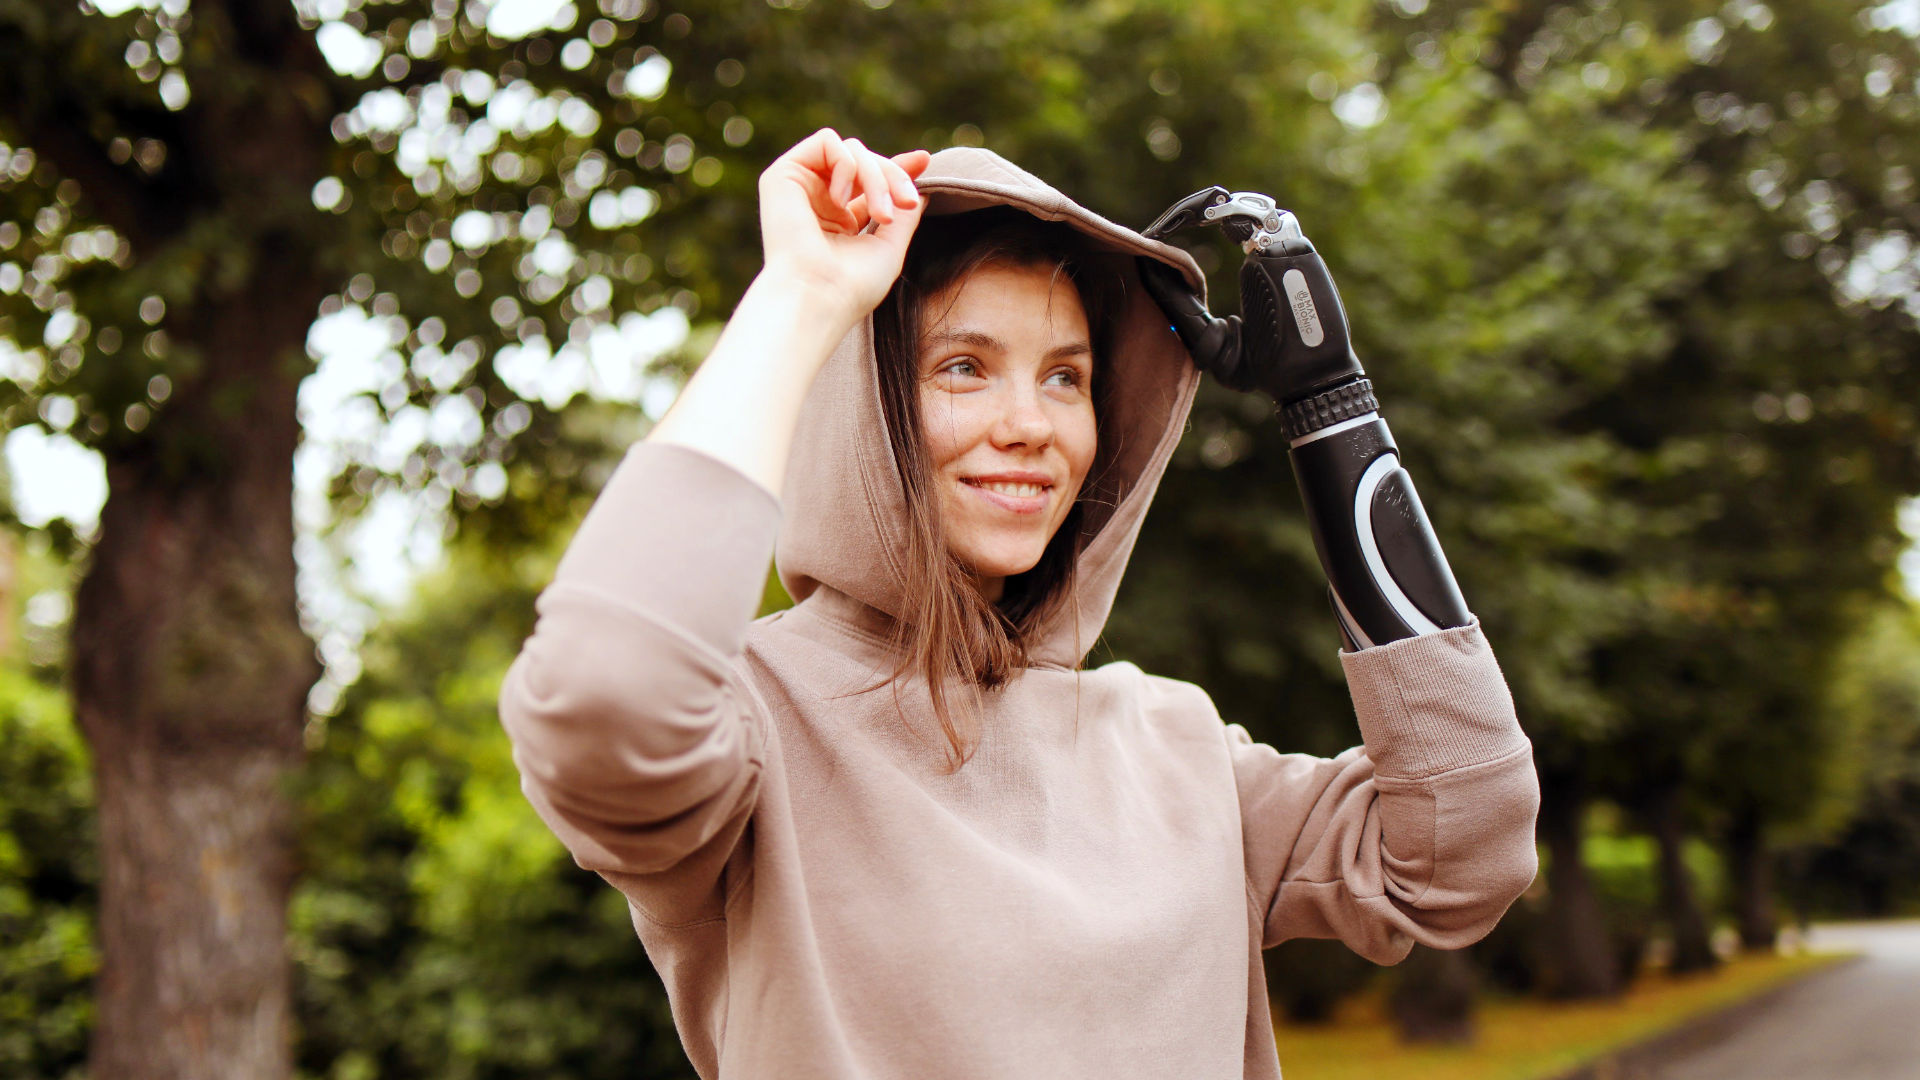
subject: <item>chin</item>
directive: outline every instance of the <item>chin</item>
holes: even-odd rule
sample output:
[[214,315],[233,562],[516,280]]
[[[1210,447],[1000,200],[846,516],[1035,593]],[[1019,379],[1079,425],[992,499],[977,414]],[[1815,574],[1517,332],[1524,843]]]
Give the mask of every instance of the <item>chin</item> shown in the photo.
[[1024,542],[971,546],[960,553],[962,561],[976,573],[988,577],[1010,577],[1030,570],[1040,561],[1045,549],[1045,543]]

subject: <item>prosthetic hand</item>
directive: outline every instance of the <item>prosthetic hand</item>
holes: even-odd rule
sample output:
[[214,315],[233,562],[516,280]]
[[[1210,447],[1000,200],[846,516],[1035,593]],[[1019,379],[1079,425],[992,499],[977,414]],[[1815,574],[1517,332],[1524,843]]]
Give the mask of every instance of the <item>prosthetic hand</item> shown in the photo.
[[1198,365],[1234,390],[1266,390],[1279,405],[1290,441],[1290,457],[1329,586],[1332,606],[1350,651],[1467,624],[1472,619],[1423,509],[1350,341],[1347,319],[1330,274],[1293,216],[1264,195],[1212,187],[1176,203],[1142,233],[1155,240],[1188,226],[1217,224],[1247,252],[1240,276],[1243,315],[1220,318],[1212,315],[1178,272],[1155,260],[1139,258],[1140,275]]

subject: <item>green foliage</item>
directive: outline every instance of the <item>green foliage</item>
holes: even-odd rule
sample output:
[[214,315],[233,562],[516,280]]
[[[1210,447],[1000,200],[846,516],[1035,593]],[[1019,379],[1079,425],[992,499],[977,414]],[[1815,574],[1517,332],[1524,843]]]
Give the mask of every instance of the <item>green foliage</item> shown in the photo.
[[[1588,665],[1597,646],[1631,618],[1642,581],[1621,567],[1635,547],[1685,526],[1687,515],[1638,504],[1623,488],[1638,477],[1671,469],[1684,450],[1634,447],[1594,429],[1578,415],[1670,349],[1674,336],[1659,310],[1729,256],[1721,219],[1701,180],[1680,168],[1680,137],[1647,122],[1618,80],[1594,87],[1580,77],[1587,64],[1607,62],[1643,79],[1669,73],[1677,64],[1671,42],[1611,38],[1554,56],[1530,92],[1519,92],[1481,61],[1507,26],[1492,15],[1471,14],[1429,40],[1429,59],[1387,68],[1384,118],[1291,161],[1276,147],[1262,173],[1286,179],[1289,199],[1341,282],[1357,343],[1471,604],[1496,644],[1523,715],[1542,750],[1589,744],[1607,728],[1613,704],[1595,690]],[[1280,425],[1244,399],[1206,394],[1148,532],[1110,638],[1204,684],[1231,714],[1278,743],[1325,752],[1353,741],[1319,569],[1293,492]],[[1271,702],[1287,701],[1286,727],[1276,725]],[[1164,635],[1168,621],[1188,623],[1193,633]]]
[[1769,7],[1630,5],[1621,12],[1685,43],[1690,62],[1664,81],[1651,118],[1684,138],[1689,166],[1711,194],[1727,261],[1658,313],[1673,342],[1662,357],[1585,411],[1583,419],[1631,446],[1673,447],[1672,468],[1642,477],[1623,492],[1639,505],[1680,516],[1690,527],[1645,538],[1627,563],[1647,583],[1635,621],[1598,651],[1597,686],[1620,711],[1604,781],[1624,802],[1644,807],[1673,785],[1692,792],[1696,825],[1714,831],[1747,814],[1782,832],[1831,814],[1835,762],[1847,748],[1821,697],[1858,618],[1893,587],[1892,560],[1907,540],[1894,527],[1897,504],[1920,485],[1914,321],[1870,270],[1866,254],[1885,234],[1910,232],[1920,220],[1889,149],[1912,139],[1920,114],[1911,95],[1863,92],[1863,72],[1877,62],[1908,66],[1920,57],[1911,38],[1883,27],[1866,5],[1792,4]]
[[[1342,285],[1358,345],[1467,595],[1495,644],[1542,763],[1580,771],[1629,808],[1682,784],[1701,829],[1747,811],[1800,840],[1837,835],[1856,862],[1802,859],[1898,896],[1920,877],[1910,635],[1861,618],[1890,590],[1897,500],[1920,489],[1920,347],[1895,269],[1868,274],[1916,230],[1914,41],[1879,24],[1875,3],[1571,2],[1271,5],[1141,2],[730,3],[579,0],[573,25],[489,33],[481,7],[433,0],[347,2],[327,21],[370,42],[372,66],[341,76],[317,57],[318,7],[208,2],[103,17],[76,5],[0,5],[0,433],[28,422],[64,430],[151,484],[238,461],[213,421],[253,399],[236,357],[251,349],[299,372],[308,313],[359,306],[391,331],[377,379],[342,408],[368,421],[332,483],[343,516],[396,488],[450,508],[462,532],[450,567],[368,643],[364,675],[334,717],[314,719],[302,796],[304,881],[293,908],[303,1070],[316,1077],[685,1076],[664,999],[613,891],[575,868],[522,801],[492,704],[563,534],[640,424],[635,389],[685,374],[758,266],[753,177],[776,152],[823,124],[887,149],[983,142],[1116,220],[1142,224],[1173,198],[1210,183],[1271,191],[1298,214]],[[1265,402],[1205,386],[1095,660],[1119,655],[1206,686],[1228,717],[1286,748],[1332,753],[1355,739],[1316,558],[1289,477],[1284,439]],[[0,671],[0,1071],[61,1076],[84,1052],[92,881],[83,763],[47,678]],[[598,404],[508,372],[562,370],[631,317],[699,319],[686,346]],[[1620,927],[1644,927],[1655,893],[1647,841],[1603,829],[1586,851]],[[218,332],[283,294],[298,316],[234,342]],[[1232,251],[1199,241],[1222,310],[1233,306]],[[1328,987],[1301,986],[1302,1009],[1323,1006],[1348,980],[1301,949]],[[399,438],[466,409],[465,437]],[[1720,891],[1718,865],[1689,849],[1705,894]],[[65,522],[43,534],[79,547]]]
[[1835,726],[1844,732],[1844,750],[1836,755],[1827,788],[1837,794],[1799,835],[1790,855],[1790,889],[1805,914],[1883,915],[1920,910],[1920,617],[1910,603],[1887,605],[1861,622],[1829,691]]
[[1878,794],[1899,785],[1920,782],[1920,690],[1920,610],[1911,602],[1895,601],[1869,613],[1849,639],[1845,657],[1828,689],[1829,707],[1839,715],[1835,725],[1845,730],[1846,752],[1836,757],[1836,765],[1845,771],[1840,783],[1857,793]]
[[673,1030],[662,990],[634,934],[622,897],[596,877],[579,870],[526,804],[494,710],[500,679],[530,626],[531,598],[551,575],[555,553],[530,552],[511,559],[467,544],[368,645],[365,674],[338,714],[314,732],[315,747],[302,785],[305,880],[294,901],[293,933],[300,974],[301,1068],[315,1077],[682,1077],[690,1074]]
[[[1584,847],[1584,855],[1616,931],[1650,926],[1659,920],[1658,846],[1651,836],[1601,829],[1590,832]],[[1717,910],[1726,896],[1726,879],[1718,854],[1705,842],[1694,838],[1685,847],[1683,857],[1700,896],[1702,909]]]
[[92,919],[98,878],[88,760],[70,718],[64,695],[15,663],[0,665],[0,826],[0,1074],[51,1079],[79,1075],[93,1016],[88,988],[99,966]]
[[0,598],[0,663],[0,1074],[42,1080],[78,1076],[86,1051],[92,1016],[90,985],[99,965],[93,921],[99,877],[89,760],[72,720],[66,695],[60,690],[65,656],[61,638],[73,572],[43,535],[20,542],[11,531],[0,531]]

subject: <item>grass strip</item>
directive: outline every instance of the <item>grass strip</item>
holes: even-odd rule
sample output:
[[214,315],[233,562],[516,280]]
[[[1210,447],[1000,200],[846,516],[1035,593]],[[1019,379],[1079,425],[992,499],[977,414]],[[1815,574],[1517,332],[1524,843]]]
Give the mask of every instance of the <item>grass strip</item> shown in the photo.
[[1407,1046],[1400,1043],[1385,1012],[1382,993],[1368,993],[1346,1002],[1331,1023],[1311,1026],[1277,1022],[1275,1030],[1286,1080],[1373,1080],[1385,1076],[1419,1077],[1423,1080],[1543,1080],[1665,1032],[1689,1020],[1718,1011],[1844,959],[1847,954],[1810,952],[1787,956],[1739,956],[1710,973],[1681,976],[1646,974],[1618,999],[1589,1002],[1555,1002],[1524,998],[1483,1000],[1476,1017],[1476,1040],[1469,1046]]

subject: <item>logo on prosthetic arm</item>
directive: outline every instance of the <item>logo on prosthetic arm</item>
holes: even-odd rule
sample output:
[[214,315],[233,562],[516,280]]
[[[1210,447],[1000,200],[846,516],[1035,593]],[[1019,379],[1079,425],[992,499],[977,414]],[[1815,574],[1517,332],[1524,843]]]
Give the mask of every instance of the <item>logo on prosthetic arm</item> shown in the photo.
[[1306,279],[1299,269],[1288,269],[1282,277],[1283,288],[1289,299],[1294,317],[1304,344],[1310,347],[1320,345],[1324,339],[1323,328]]

